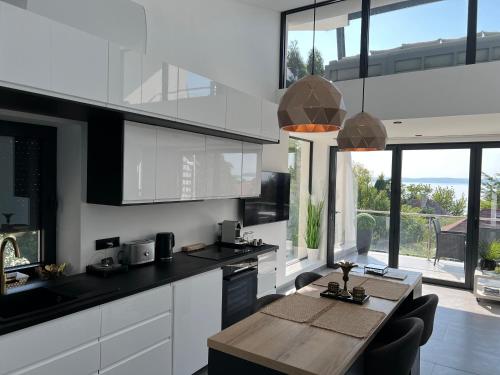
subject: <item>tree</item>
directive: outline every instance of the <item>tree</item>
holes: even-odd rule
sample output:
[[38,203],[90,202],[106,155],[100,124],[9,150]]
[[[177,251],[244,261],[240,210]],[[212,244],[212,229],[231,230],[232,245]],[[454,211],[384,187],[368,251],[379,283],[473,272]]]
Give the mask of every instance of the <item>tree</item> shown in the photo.
[[455,190],[451,187],[444,187],[438,186],[434,191],[432,195],[432,200],[438,204],[443,210],[449,214],[457,216],[463,215],[466,205],[466,200],[464,196],[456,200],[455,199]]
[[287,86],[302,78],[307,74],[307,70],[304,62],[299,50],[298,41],[294,40],[295,41],[291,41],[287,53]]
[[[316,75],[323,76],[325,71],[324,61],[320,51],[316,48],[314,48],[314,74]],[[313,51],[312,47],[309,53],[307,63],[307,71],[308,73],[312,74],[313,60]]]
[[482,174],[481,191],[481,208],[491,208],[494,203],[497,208],[500,202],[500,173],[497,173],[493,176],[487,174],[483,172]]

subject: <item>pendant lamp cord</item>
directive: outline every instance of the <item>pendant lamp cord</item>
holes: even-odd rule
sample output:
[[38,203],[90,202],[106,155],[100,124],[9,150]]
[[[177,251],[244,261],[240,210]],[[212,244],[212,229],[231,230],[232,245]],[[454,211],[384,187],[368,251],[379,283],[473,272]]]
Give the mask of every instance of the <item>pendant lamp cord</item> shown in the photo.
[[312,56],[312,62],[311,75],[314,75],[315,69],[315,42],[316,22],[316,0],[314,0],[313,17],[313,37]]
[[365,78],[363,77],[362,94],[362,112],[364,112],[365,100]]

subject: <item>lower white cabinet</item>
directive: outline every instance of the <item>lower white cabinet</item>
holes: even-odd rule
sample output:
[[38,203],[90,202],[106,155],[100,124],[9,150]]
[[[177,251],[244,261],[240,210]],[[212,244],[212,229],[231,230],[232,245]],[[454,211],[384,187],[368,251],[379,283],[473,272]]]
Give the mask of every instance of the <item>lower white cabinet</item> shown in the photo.
[[99,371],[99,374],[114,375],[172,375],[171,358],[171,340],[165,340],[123,361],[103,370]]
[[265,295],[277,293],[276,292],[277,260],[277,251],[272,251],[258,256],[258,272],[257,295],[257,299]]
[[173,353],[173,375],[190,375],[208,364],[208,354],[207,339],[221,330],[222,302],[222,269],[217,269],[173,283],[174,306]]

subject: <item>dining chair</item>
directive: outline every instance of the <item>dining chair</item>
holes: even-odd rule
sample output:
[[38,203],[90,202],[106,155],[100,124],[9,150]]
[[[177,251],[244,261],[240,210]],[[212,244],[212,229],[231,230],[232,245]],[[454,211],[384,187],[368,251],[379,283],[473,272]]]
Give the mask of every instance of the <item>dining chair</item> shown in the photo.
[[418,353],[420,340],[424,329],[424,324],[420,318],[408,318],[390,322],[376,337],[365,352],[365,374],[372,375],[398,375],[409,374],[412,368]]
[[424,346],[432,335],[435,316],[435,314],[439,300],[438,296],[434,294],[428,294],[415,299],[406,301],[397,311],[395,315],[395,319],[403,319],[413,317],[420,318],[424,324],[424,329],[421,340],[420,346]]
[[279,294],[270,294],[262,297],[258,299],[257,300],[254,306],[254,313],[260,310],[267,305],[268,305],[273,302],[284,297],[285,297],[285,295]]
[[304,272],[297,276],[295,280],[295,286],[296,290],[298,290],[308,285],[322,277],[320,274],[312,272]]

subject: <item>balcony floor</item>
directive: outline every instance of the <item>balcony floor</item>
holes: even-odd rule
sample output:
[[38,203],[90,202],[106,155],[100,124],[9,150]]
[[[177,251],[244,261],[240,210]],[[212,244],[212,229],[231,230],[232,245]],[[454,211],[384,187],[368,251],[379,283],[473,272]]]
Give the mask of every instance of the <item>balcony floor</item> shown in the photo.
[[[413,256],[401,255],[399,257],[399,268],[407,270],[421,272],[424,277],[428,278],[458,282],[465,282],[464,267],[464,263],[450,260],[441,260],[434,265],[434,259],[426,260],[428,259]],[[355,252],[345,256],[344,259],[353,261],[359,264],[387,264],[388,260],[388,253],[371,251],[366,254],[360,255]]]

